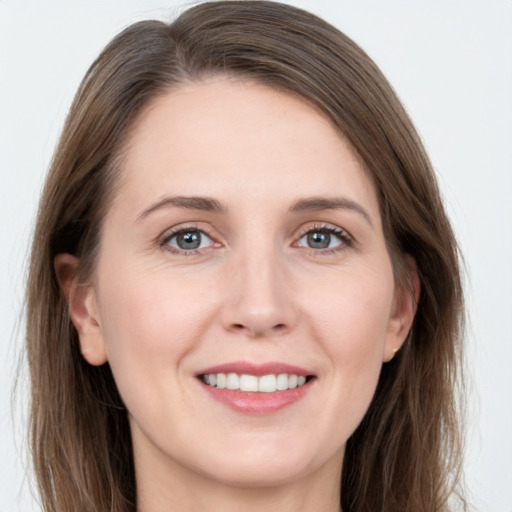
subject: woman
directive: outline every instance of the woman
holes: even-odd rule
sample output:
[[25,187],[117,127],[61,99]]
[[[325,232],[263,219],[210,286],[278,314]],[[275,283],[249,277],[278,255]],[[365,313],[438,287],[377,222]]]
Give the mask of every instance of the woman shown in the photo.
[[458,480],[460,448],[454,397],[461,330],[462,300],[457,248],[426,153],[403,108],[375,64],[348,38],[311,14],[275,2],[209,2],[188,10],[170,25],[149,21],[133,25],[114,39],[93,64],[78,91],[59,144],[43,195],[34,239],[28,289],[28,349],[32,378],[32,449],[45,510],[222,510],[257,510],[442,511]]

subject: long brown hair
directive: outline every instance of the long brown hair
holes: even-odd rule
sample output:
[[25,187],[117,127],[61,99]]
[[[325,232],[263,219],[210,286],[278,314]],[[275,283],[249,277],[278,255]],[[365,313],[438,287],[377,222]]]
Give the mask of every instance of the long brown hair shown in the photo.
[[77,334],[69,318],[66,301],[59,287],[52,263],[57,253],[69,253],[79,257],[83,279],[90,275],[100,243],[101,225],[122,170],[123,144],[138,115],[156,98],[186,82],[217,74],[240,76],[305,98],[329,118],[361,157],[378,191],[384,230],[398,282],[404,279],[404,255],[411,255],[416,262],[422,291],[412,331],[400,353],[382,369],[377,391],[365,418],[347,443],[341,486],[343,512],[439,512],[448,510],[448,498],[457,485],[460,468],[461,448],[456,400],[463,321],[463,302],[457,246],[441,200],[432,167],[414,127],[392,89],[373,61],[349,38],[319,18],[296,8],[268,1],[222,1],[205,3],[187,10],[171,24],[155,21],[138,22],[122,32],[107,46],[88,71],[75,97],[50,169],[40,206],[33,242],[27,292],[27,348],[32,390],[31,417],[31,448],[45,512],[101,511],[124,512],[136,510],[136,487],[127,414],[108,366],[92,367],[80,355]]

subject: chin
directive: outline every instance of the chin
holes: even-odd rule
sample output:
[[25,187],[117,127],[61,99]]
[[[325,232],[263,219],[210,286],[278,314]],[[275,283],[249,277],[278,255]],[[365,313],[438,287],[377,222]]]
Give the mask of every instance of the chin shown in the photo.
[[268,460],[263,463],[259,461],[233,460],[229,463],[223,463],[219,465],[220,471],[213,474],[208,474],[208,477],[231,487],[248,488],[281,487],[299,481],[310,473],[313,469],[307,464],[302,464],[298,466],[283,459],[281,460]]
[[[250,443],[246,442],[234,443],[230,449],[222,450],[216,454],[210,454],[211,459],[214,463],[203,469],[203,474],[207,472],[210,477],[235,487],[271,487],[287,485],[298,481],[319,470],[322,466],[329,465],[331,460],[341,466],[343,454],[338,451],[334,455],[322,453],[305,440],[298,442],[290,442],[290,436],[273,436],[267,433],[264,437],[260,435]],[[212,467],[216,468],[212,475]]]

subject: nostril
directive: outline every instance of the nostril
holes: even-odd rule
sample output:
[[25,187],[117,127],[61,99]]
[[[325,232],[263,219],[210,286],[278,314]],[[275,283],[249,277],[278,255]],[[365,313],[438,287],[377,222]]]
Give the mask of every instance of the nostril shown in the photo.
[[247,322],[242,321],[234,322],[228,324],[228,328],[230,331],[239,335],[243,334],[251,337],[255,337],[259,338],[267,336],[279,336],[284,334],[288,331],[289,327],[288,323],[285,322],[275,323],[271,319],[252,317],[247,320]]
[[[253,333],[253,335],[260,336],[264,334],[265,329],[261,329],[261,330],[256,327],[252,330],[250,326],[245,325],[241,323],[232,323],[231,328],[235,331],[246,331]],[[273,332],[274,334],[278,333],[282,333],[287,330],[287,325],[284,323],[280,323],[275,325],[271,328],[269,332]]]

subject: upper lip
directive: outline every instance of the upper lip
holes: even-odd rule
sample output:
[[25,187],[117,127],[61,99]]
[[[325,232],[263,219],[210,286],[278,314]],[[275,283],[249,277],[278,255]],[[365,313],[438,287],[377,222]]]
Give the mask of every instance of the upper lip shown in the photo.
[[275,362],[257,363],[245,361],[236,361],[221,364],[206,368],[200,371],[197,375],[224,373],[248,374],[249,375],[260,376],[274,374],[289,374],[301,376],[309,376],[313,375],[313,372],[301,367],[280,362]]

